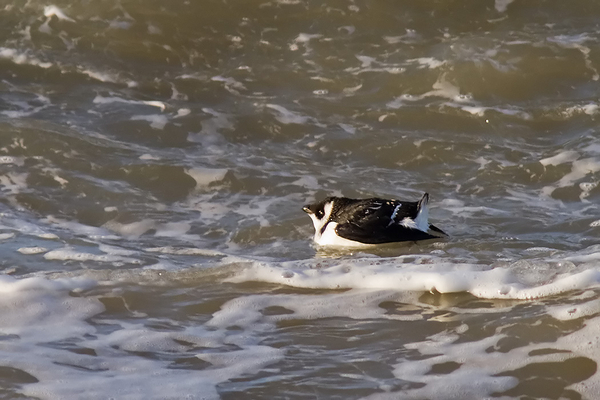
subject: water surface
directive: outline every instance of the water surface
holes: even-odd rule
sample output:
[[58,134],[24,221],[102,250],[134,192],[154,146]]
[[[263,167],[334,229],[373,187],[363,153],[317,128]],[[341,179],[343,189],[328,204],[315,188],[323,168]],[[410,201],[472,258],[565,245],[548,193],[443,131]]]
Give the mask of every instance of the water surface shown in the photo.
[[[210,1],[118,0],[42,2],[31,0],[0,5],[0,288],[0,397],[41,399],[74,398],[222,398],[467,399],[500,398],[594,399],[599,392],[600,262],[600,148],[597,131],[600,56],[597,2],[523,1]],[[387,197],[415,201],[426,191],[431,194],[430,220],[451,235],[448,239],[353,250],[322,250],[311,243],[313,228],[301,206],[330,195]]]

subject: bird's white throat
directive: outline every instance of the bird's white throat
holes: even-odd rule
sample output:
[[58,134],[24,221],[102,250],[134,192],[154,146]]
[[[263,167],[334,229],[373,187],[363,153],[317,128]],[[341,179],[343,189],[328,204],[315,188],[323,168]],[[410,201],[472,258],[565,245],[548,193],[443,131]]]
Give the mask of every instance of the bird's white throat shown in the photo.
[[[310,213],[309,215],[313,223],[315,230],[314,241],[320,244],[323,234],[331,229],[329,227],[322,233],[323,228],[328,222],[331,216],[333,209],[333,200],[324,205],[323,213],[323,217],[319,219],[314,213]],[[331,228],[335,228],[335,226],[331,227]],[[329,224],[332,225],[332,223]]]

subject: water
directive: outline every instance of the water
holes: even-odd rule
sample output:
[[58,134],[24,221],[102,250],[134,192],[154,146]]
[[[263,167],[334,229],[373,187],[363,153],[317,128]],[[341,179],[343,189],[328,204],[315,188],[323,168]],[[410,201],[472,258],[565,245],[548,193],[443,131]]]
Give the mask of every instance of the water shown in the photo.
[[[600,330],[600,212],[600,148],[597,131],[600,56],[597,2],[447,1],[417,2],[186,1],[126,0],[42,2],[33,0],[0,3],[0,270],[0,398],[233,399],[246,398],[443,399],[521,398],[594,399],[600,393],[598,337]],[[431,195],[431,221],[451,235],[448,240],[350,250],[322,250],[312,245],[313,226],[301,206],[329,195],[390,197],[415,201],[426,191]]]

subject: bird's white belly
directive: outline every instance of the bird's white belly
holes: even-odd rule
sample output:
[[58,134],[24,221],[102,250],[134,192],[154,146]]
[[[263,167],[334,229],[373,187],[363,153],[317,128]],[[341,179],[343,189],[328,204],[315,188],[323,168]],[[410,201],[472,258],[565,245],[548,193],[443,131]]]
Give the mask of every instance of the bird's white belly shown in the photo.
[[372,246],[371,244],[367,244],[351,240],[338,236],[335,230],[338,224],[334,222],[330,222],[327,226],[325,230],[322,234],[319,232],[315,233],[314,241],[319,245],[324,246],[354,247],[361,247]]

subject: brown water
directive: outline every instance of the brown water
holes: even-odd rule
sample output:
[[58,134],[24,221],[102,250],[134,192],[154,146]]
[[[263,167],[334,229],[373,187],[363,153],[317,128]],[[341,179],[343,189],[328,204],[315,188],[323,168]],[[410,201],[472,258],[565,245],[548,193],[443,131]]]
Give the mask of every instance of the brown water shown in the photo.
[[[177,399],[305,398],[382,399],[593,399],[599,397],[600,275],[599,215],[600,147],[597,130],[600,56],[598,20],[600,5],[595,2],[526,1],[247,1],[63,0],[52,4],[31,0],[0,3],[0,270],[0,398]],[[426,190],[431,196],[430,220],[451,235],[448,240],[378,247],[362,251],[317,249],[311,242],[314,228],[300,207],[330,195],[417,200]]]

